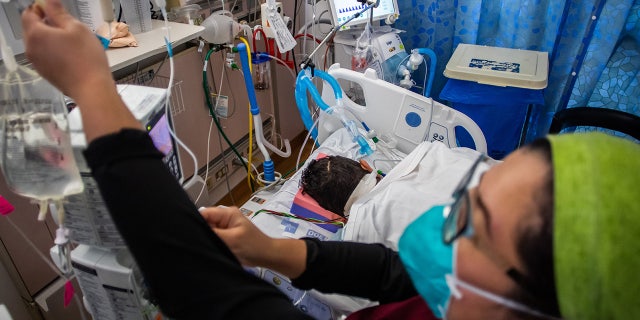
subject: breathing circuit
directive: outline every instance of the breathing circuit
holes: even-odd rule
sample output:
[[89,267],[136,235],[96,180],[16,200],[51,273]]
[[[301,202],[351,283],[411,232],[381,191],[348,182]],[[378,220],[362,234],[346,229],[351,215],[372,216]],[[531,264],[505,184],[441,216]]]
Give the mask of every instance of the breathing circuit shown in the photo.
[[260,111],[255,94],[255,91],[248,60],[247,46],[243,43],[237,45],[244,75],[244,79],[251,107],[251,113],[253,116],[256,140],[257,145],[264,157],[263,167],[264,171],[264,180],[270,182],[275,181],[275,172],[274,165],[267,150],[267,148],[282,157],[289,157],[291,153],[291,147],[288,139],[284,139],[285,149],[284,153],[275,146],[268,142],[264,137],[262,129],[262,120],[260,115]]
[[352,137],[353,141],[357,143],[360,147],[360,154],[366,155],[370,155],[374,152],[369,145],[366,138],[360,133],[357,127],[357,122],[347,117],[343,103],[343,95],[342,90],[336,79],[324,71],[319,70],[315,70],[315,75],[327,82],[332,88],[334,92],[336,103],[335,107],[331,107],[325,103],[311,80],[310,76],[311,70],[308,68],[300,71],[296,80],[295,97],[297,106],[306,129],[310,131],[313,139],[317,139],[317,129],[313,124],[312,117],[309,110],[308,103],[307,92],[309,92],[322,111],[323,111],[338,118],[342,124],[348,131]]
[[[411,89],[415,84],[413,80],[411,80],[411,74],[423,63],[425,63],[423,55],[427,55],[429,57],[430,65],[425,67],[425,76],[423,94],[426,97],[430,97],[431,90],[434,79],[437,59],[434,51],[428,48],[417,48],[412,50],[411,49],[411,54],[404,58],[398,65],[396,69],[396,76],[400,78],[398,85],[406,89]],[[427,82],[427,76],[429,77]]]

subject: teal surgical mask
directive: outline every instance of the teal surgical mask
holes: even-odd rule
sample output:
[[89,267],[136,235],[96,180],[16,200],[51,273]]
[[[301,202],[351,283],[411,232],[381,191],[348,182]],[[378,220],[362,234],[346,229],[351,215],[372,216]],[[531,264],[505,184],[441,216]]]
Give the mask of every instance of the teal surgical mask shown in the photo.
[[411,223],[405,230],[399,241],[399,255],[417,291],[426,302],[434,315],[441,319],[445,319],[451,298],[456,299],[462,299],[461,289],[471,292],[493,302],[518,311],[546,319],[557,319],[520,303],[481,289],[458,278],[456,272],[457,239],[450,245],[443,243],[443,225],[448,211],[445,206],[434,206]]
[[442,319],[445,315],[450,293],[445,276],[452,274],[453,266],[453,246],[444,244],[442,240],[442,227],[446,218],[443,206],[434,206],[410,224],[405,230],[399,241],[399,254],[402,261],[413,282],[415,288],[426,302],[435,316]]

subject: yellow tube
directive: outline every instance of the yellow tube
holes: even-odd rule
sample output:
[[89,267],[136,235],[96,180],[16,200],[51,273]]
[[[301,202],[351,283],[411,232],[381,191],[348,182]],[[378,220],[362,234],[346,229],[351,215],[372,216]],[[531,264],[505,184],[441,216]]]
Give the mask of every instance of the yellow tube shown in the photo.
[[[252,106],[248,105],[249,127],[249,146],[247,158],[248,162],[247,169],[248,170],[247,175],[247,183],[251,188],[251,183],[252,171],[251,173],[252,165],[252,158],[253,148],[252,150],[253,142],[253,117],[251,113],[251,107]],[[245,45],[247,49],[247,53],[248,57],[250,72],[252,72],[252,61],[250,51],[250,47],[248,41],[242,37],[238,37]],[[243,76],[252,76],[252,74],[248,75]],[[247,90],[251,90],[248,87]]]

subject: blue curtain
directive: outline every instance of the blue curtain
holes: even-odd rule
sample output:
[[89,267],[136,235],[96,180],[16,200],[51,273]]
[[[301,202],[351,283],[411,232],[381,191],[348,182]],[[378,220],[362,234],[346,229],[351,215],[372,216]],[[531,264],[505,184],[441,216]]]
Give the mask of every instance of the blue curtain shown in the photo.
[[602,106],[639,114],[638,100],[640,96],[638,72],[640,68],[640,41],[639,0],[587,0],[577,1],[531,0],[398,0],[401,16],[395,27],[407,31],[401,35],[407,48],[427,47],[435,51],[438,57],[438,62],[432,96],[437,98],[447,79],[441,74],[458,43],[465,43],[548,52],[550,60],[548,86],[544,91],[545,105],[540,108],[538,116],[530,125],[526,141],[546,133],[551,117],[557,111],[572,106]]

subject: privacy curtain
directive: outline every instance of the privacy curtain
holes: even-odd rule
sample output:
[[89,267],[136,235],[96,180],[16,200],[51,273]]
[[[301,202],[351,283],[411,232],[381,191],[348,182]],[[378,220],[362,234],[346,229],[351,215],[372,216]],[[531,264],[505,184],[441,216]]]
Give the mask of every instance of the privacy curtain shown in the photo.
[[544,91],[545,105],[541,106],[537,118],[531,120],[526,141],[546,133],[551,117],[556,111],[575,106],[599,106],[640,114],[638,103],[640,93],[638,87],[638,72],[640,68],[640,24],[639,20],[640,0],[593,0],[571,1],[543,0],[397,0],[400,8],[400,18],[395,27],[407,31],[401,35],[408,50],[420,47],[430,48],[436,52],[438,60],[432,97],[437,98],[447,80],[442,73],[457,44],[464,43],[548,52],[550,61],[550,70],[547,87]]

